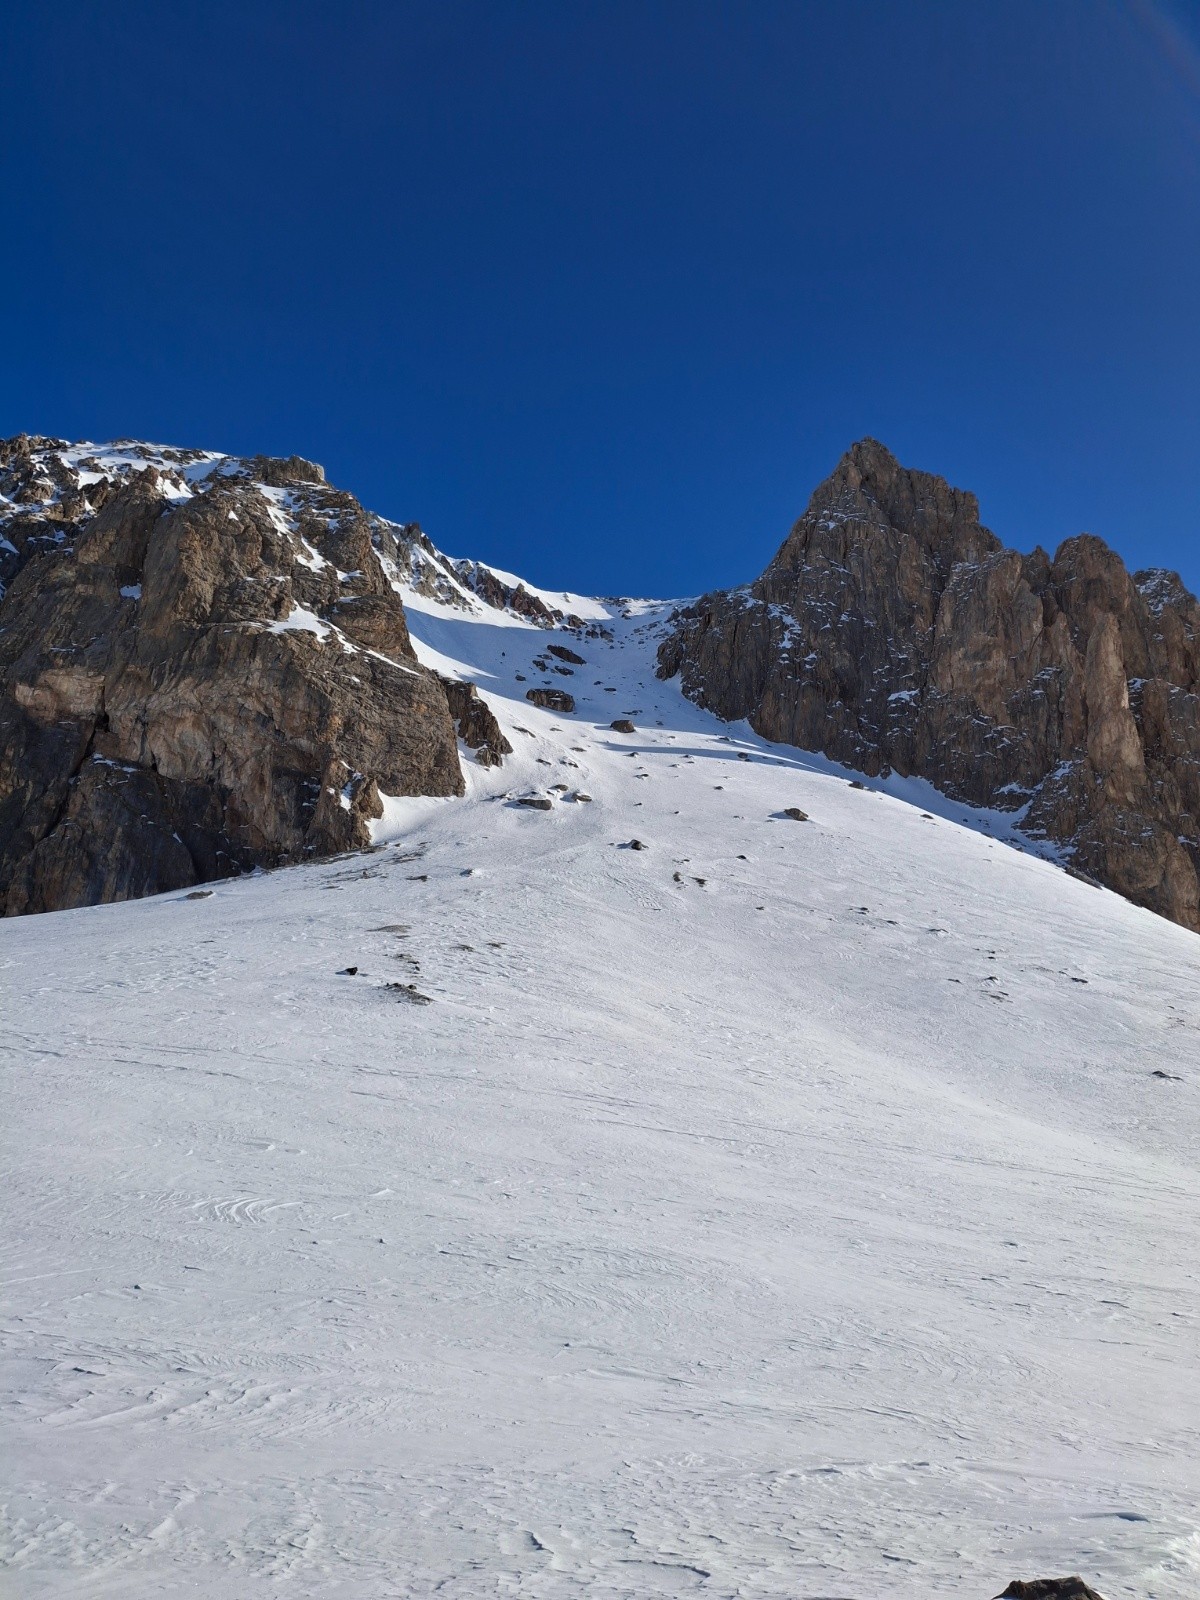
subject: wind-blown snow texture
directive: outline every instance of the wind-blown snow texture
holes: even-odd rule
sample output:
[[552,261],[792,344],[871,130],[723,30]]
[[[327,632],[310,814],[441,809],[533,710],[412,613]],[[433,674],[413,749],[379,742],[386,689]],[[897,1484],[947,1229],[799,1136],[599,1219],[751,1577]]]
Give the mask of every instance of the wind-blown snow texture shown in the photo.
[[[7,1016],[4,1559],[21,1596],[555,1596],[980,1597],[1017,1575],[1079,1570],[1105,1595],[1192,1600],[1200,1588],[1198,1312],[1200,945],[1195,936],[987,835],[1002,824],[898,779],[852,790],[843,770],[719,724],[653,675],[665,607],[557,601],[611,630],[612,641],[566,635],[587,664],[551,681],[576,695],[574,717],[525,704],[548,633],[502,612],[470,615],[408,590],[408,622],[423,661],[476,679],[517,750],[498,771],[469,766],[467,799],[389,803],[376,852],[157,899],[0,924]],[[513,803],[534,790],[553,800],[548,813]]]

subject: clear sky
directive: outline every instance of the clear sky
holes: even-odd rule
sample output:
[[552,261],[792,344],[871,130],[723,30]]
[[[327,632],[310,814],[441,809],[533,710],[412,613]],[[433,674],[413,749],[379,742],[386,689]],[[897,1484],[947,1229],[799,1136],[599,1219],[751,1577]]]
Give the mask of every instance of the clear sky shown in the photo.
[[493,561],[552,588],[676,595],[755,576],[847,444],[864,433],[980,495],[984,520],[1009,544],[1050,546],[1084,528],[1109,538],[1133,565],[1173,565],[1200,588],[1200,0],[727,0],[425,0],[30,4],[0,0],[0,429],[310,455],[375,510],[420,522],[444,549]]

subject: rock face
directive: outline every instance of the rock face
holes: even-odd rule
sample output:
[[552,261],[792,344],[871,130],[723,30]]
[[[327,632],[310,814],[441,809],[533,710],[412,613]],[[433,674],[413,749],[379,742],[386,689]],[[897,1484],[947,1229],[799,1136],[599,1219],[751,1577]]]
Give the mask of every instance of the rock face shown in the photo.
[[[8,588],[0,605],[0,901],[9,915],[124,899],[363,845],[382,795],[455,795],[464,790],[446,687],[415,660],[395,579],[417,559],[441,582],[417,531],[386,523],[326,484],[321,469],[298,458],[241,460],[137,446],[107,447],[103,457],[58,441],[21,437],[0,443],[0,555]],[[482,702],[461,709],[499,758],[505,744]]]
[[462,680],[455,680],[439,675],[439,679],[446,693],[450,712],[457,727],[459,737],[468,748],[474,751],[477,762],[487,768],[501,765],[504,756],[512,753],[512,746],[503,732],[494,714],[473,683]]
[[863,440],[842,457],[759,580],[743,588],[710,594],[679,613],[659,653],[660,676],[680,675],[685,694],[729,720],[747,718],[763,737],[817,751],[873,775],[892,769],[920,776],[967,803],[1016,811],[1027,835],[1059,845],[1076,869],[1189,928],[1200,930],[1200,606],[1175,574],[1157,570],[1130,575],[1115,552],[1090,534],[1067,540],[1053,556],[1008,550],[980,522],[976,498],[935,476],[905,469],[877,441]]

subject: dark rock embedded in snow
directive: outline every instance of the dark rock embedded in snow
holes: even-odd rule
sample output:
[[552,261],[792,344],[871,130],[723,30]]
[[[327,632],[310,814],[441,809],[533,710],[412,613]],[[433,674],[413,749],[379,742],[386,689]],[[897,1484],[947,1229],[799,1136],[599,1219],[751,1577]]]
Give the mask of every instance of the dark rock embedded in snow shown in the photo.
[[636,732],[635,724],[630,719],[615,719],[610,724],[610,728],[615,731],[627,734],[631,734]]
[[575,709],[575,702],[573,696],[562,690],[551,688],[537,688],[526,691],[526,699],[539,707],[565,713],[572,713]]
[[411,1004],[426,1005],[432,1003],[432,998],[418,990],[413,984],[399,981],[389,981],[384,986],[386,990],[395,994],[401,999]]
[[809,821],[808,814],[798,807],[789,807],[784,809],[782,815],[787,818],[801,822]]
[[685,694],[729,720],[747,718],[761,736],[815,750],[874,776],[888,769],[924,777],[960,802],[1024,812],[1025,833],[1072,848],[1075,868],[1191,929],[1200,929],[1200,607],[1175,574],[1157,570],[1129,575],[1117,554],[1090,534],[1066,540],[1054,555],[1010,551],[980,523],[976,498],[933,475],[903,469],[880,443],[864,439],[843,456],[760,578],[743,588],[709,594],[680,612],[658,655],[661,676],[680,674]]
[[585,665],[585,658],[565,646],[557,644],[550,644],[546,647],[548,652],[563,661],[575,666]]
[[517,804],[532,809],[547,811],[552,809],[553,803],[548,797],[536,795],[517,796]]
[[0,490],[9,502],[0,518],[7,589],[0,608],[0,892],[7,914],[53,910],[181,888],[253,867],[326,855],[367,844],[370,820],[383,814],[380,795],[455,795],[464,788],[445,688],[418,663],[409,642],[404,609],[388,575],[424,556],[419,534],[370,515],[302,459],[208,462],[196,452],[154,450],[155,464],[86,481],[60,441],[21,437],[0,443]]
[[1102,1600],[1101,1596],[1080,1577],[1073,1576],[1064,1578],[1031,1580],[1027,1581],[1013,1580],[996,1600]]

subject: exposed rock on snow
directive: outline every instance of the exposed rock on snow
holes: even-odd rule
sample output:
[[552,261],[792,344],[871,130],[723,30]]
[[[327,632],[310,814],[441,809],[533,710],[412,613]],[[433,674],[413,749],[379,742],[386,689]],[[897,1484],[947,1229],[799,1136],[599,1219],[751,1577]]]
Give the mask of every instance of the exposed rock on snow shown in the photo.
[[575,666],[585,665],[585,658],[579,655],[568,647],[556,644],[549,644],[546,651],[561,660]]
[[551,606],[520,582],[506,583],[501,576],[485,566],[473,561],[461,561],[455,564],[455,572],[462,584],[488,604],[498,609],[508,610],[541,626],[550,627],[560,624],[576,628],[584,628],[582,618]]
[[954,798],[1020,813],[1025,832],[1065,847],[1078,867],[1141,904],[1196,930],[1200,926],[1200,606],[1176,575],[1155,570],[1130,576],[1117,554],[1090,534],[1068,539],[1052,560],[1039,548],[1027,557],[1005,547],[980,523],[976,498],[931,475],[902,468],[883,446],[870,439],[855,444],[820,488],[761,578],[744,588],[710,594],[681,612],[659,655],[662,675],[680,674],[685,694],[728,719],[747,718],[768,739],[816,750],[872,776],[894,770],[927,778]]
[[1035,1580],[1028,1581],[1013,1580],[996,1600],[1102,1600],[1101,1596],[1078,1576],[1064,1578]]
[[542,708],[569,714],[575,711],[575,700],[572,695],[564,691],[551,688],[536,688],[527,691],[525,698],[530,702]]

